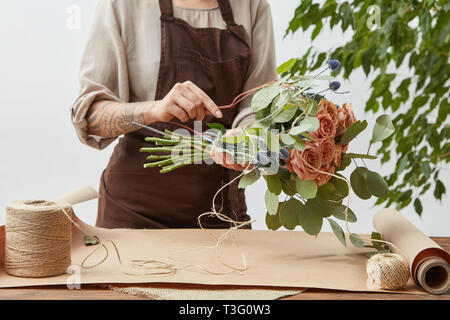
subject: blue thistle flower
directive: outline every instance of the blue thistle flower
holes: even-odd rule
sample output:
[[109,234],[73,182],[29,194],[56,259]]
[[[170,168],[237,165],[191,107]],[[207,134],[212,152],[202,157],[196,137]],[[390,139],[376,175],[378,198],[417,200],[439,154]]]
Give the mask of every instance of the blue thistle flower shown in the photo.
[[281,160],[282,159],[288,159],[290,154],[288,150],[287,149],[283,147],[284,148],[281,148],[279,152]]
[[340,62],[337,60],[330,60],[328,63],[328,67],[332,70],[330,71],[334,71],[340,68]]
[[335,81],[331,82],[329,87],[332,91],[336,91],[341,87],[341,83],[338,81]]

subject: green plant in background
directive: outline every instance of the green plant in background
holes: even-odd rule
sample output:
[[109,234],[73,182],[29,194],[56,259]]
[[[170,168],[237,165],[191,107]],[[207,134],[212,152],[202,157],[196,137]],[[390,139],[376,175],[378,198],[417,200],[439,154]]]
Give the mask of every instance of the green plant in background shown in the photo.
[[306,70],[312,71],[319,68],[327,58],[341,60],[342,66],[337,72],[343,73],[343,77],[348,79],[353,72],[362,69],[366,75],[372,74],[376,76],[371,83],[371,91],[367,95],[365,111],[376,113],[381,108],[394,116],[393,123],[396,129],[394,134],[382,142],[378,152],[382,157],[381,162],[385,163],[392,158],[396,160],[395,169],[386,179],[391,188],[388,196],[377,200],[377,204],[396,205],[397,209],[404,208],[412,202],[417,213],[421,216],[423,208],[420,198],[429,191],[433,191],[434,197],[440,201],[447,190],[439,177],[441,166],[450,162],[450,126],[447,118],[450,112],[449,95],[449,83],[450,67],[449,63],[450,41],[450,2],[446,0],[407,1],[369,0],[340,1],[328,0],[315,3],[311,0],[303,0],[297,8],[286,32],[286,36],[299,30],[305,31],[312,28],[311,40],[314,41],[321,33],[324,26],[328,26],[334,33],[352,31],[352,40],[344,41],[330,53],[317,51],[311,46],[302,58],[290,60],[290,74],[304,74]]

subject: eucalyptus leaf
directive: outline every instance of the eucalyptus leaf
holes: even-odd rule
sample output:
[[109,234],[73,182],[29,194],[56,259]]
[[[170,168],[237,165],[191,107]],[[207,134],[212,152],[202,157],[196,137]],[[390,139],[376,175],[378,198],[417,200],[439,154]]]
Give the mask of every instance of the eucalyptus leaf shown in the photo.
[[296,141],[291,135],[287,134],[281,134],[280,137],[281,141],[286,145],[290,146],[294,144]]
[[362,199],[366,200],[370,198],[372,195],[368,188],[367,175],[369,171],[369,170],[364,167],[357,167],[352,173],[350,177],[350,180],[352,188],[356,195]]
[[356,234],[352,233],[349,238],[351,242],[355,247],[360,248],[364,248],[365,244],[363,240]]
[[[345,211],[347,207],[348,206],[340,205],[334,209],[332,213],[332,215],[338,219],[345,221]],[[348,222],[353,223],[357,221],[357,218],[354,212],[349,208],[348,207],[347,214],[347,220]]]
[[316,210],[317,208],[316,203],[312,202],[313,201],[308,200],[308,202],[302,207],[299,215],[298,216],[298,223],[303,229],[307,233],[311,235],[315,235],[319,234],[322,228],[323,220],[323,216]]
[[378,117],[374,126],[372,136],[372,142],[379,142],[385,140],[395,132],[395,128],[389,115],[383,115],[379,117]]
[[269,214],[273,215],[277,214],[278,210],[278,196],[268,190],[266,190],[265,197],[265,202],[267,210]]
[[258,91],[257,92],[252,99],[251,104],[251,108],[256,112],[257,112],[264,109],[269,106],[272,102],[278,95],[280,91],[278,85],[274,84],[275,85],[270,85],[263,88]]
[[368,124],[366,120],[360,121],[358,120],[349,127],[344,133],[340,141],[341,144],[344,145],[348,144],[349,142],[355,138],[363,131],[364,131]]
[[296,136],[290,136],[295,140],[294,144],[294,148],[298,150],[299,151],[304,151],[306,147],[305,142],[303,140]]
[[342,200],[343,197],[338,192],[333,184],[329,183],[327,183],[318,188],[318,192],[321,197],[322,198],[326,200],[338,201]]
[[244,189],[248,186],[254,183],[258,180],[260,176],[259,177],[253,169],[252,171],[248,173],[241,177],[240,182],[239,180],[238,188],[243,189]]
[[273,122],[278,123],[284,123],[289,121],[293,118],[297,111],[297,107],[289,105],[286,105],[288,106],[283,107],[279,113],[272,119]]
[[268,229],[272,230],[276,230],[280,228],[281,226],[281,224],[279,218],[279,213],[275,214],[277,215],[272,215],[268,213],[266,213],[265,221],[268,228]]
[[319,107],[317,101],[313,99],[309,99],[308,101],[309,101],[306,111],[307,114],[314,117],[317,113],[319,109]]
[[278,195],[281,193],[282,189],[280,177],[277,175],[265,175],[264,177],[266,180],[268,188],[269,191],[276,195]]
[[[348,196],[349,192],[349,186],[346,180],[344,180],[334,177],[332,177],[329,182],[330,183],[335,187],[337,194],[340,198],[344,198]],[[336,174],[337,176],[342,177],[340,174]]]
[[380,198],[384,198],[388,196],[389,192],[389,188],[387,183],[382,176],[375,172],[368,170],[367,173],[367,183],[368,191],[373,195]]
[[296,182],[295,184],[297,193],[302,197],[306,199],[311,199],[315,197],[318,189],[317,184],[314,180],[301,180],[297,175],[296,178]]
[[382,250],[383,248],[383,243],[375,240],[382,240],[381,234],[377,232],[372,232],[371,237],[372,241],[371,241],[373,246],[378,250]]
[[328,221],[331,227],[333,232],[340,242],[345,246],[346,246],[346,241],[345,234],[341,227],[340,227],[338,223],[333,220],[329,218],[327,218]]
[[346,153],[345,155],[344,153],[344,158],[349,159],[357,158],[368,159],[376,159],[379,157],[372,155],[365,154],[351,153]]
[[301,134],[307,132],[307,131],[312,132],[316,131],[319,127],[320,124],[318,119],[314,117],[305,117],[299,124],[299,125],[294,127],[290,132],[291,135],[296,135]]
[[287,201],[282,204],[281,203],[280,212],[280,221],[282,226],[289,230],[292,230],[297,226],[298,222],[298,217],[303,206],[303,204],[299,201],[293,198],[292,198]]
[[323,218],[331,216],[334,208],[328,201],[317,196],[316,198],[312,199],[308,199],[305,205],[309,211],[313,212],[317,215]]

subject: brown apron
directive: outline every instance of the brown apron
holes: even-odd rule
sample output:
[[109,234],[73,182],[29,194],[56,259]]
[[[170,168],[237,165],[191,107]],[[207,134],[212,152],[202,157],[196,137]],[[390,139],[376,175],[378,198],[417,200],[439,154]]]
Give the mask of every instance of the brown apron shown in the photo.
[[[199,228],[197,219],[200,214],[211,211],[214,194],[224,184],[236,177],[239,173],[219,165],[196,164],[180,168],[165,174],[159,173],[160,168],[143,168],[147,154],[139,152],[140,147],[152,145],[144,141],[145,136],[153,136],[152,132],[143,129],[122,137],[116,146],[107,167],[103,173],[100,183],[100,195],[98,216],[96,226],[109,228]],[[219,0],[220,11],[228,29],[210,28],[194,28],[183,20],[174,17],[172,0],[160,0],[161,18],[161,60],[155,100],[162,100],[175,84],[190,80],[202,89],[218,105],[228,105],[243,89],[250,60],[250,49],[247,35],[243,26],[235,24],[229,0]],[[237,181],[216,197],[216,209],[237,221],[247,221],[251,218],[246,213],[246,209],[244,191],[237,188]],[[205,124],[211,122],[219,122],[229,129],[238,111],[233,108],[222,111],[224,115],[221,120],[207,115],[203,122],[203,130],[207,129]],[[227,228],[231,225],[222,221],[215,217],[209,216],[202,220],[203,226],[209,228]],[[160,130],[168,129],[174,130],[179,127],[165,123],[155,123],[151,125]],[[193,120],[184,124],[193,127]]]

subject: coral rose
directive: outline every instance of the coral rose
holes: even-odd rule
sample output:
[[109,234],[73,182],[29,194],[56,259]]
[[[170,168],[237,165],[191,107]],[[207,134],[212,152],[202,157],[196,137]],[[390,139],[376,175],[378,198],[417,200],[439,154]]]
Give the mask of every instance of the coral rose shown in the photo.
[[322,98],[319,103],[319,109],[318,114],[321,113],[325,113],[329,114],[331,118],[337,127],[338,121],[338,119],[337,108],[335,104],[331,102],[324,98]]
[[340,144],[336,144],[335,147],[335,152],[333,162],[334,165],[339,168],[341,165],[341,156],[343,151],[341,150],[343,149],[341,145]]
[[352,106],[351,104],[344,103],[342,107],[343,108],[338,109],[337,113],[338,115],[338,124],[336,132],[336,135],[339,136],[343,134],[347,129],[349,127],[355,122],[356,122],[356,118],[353,111]]
[[326,172],[324,173],[320,173],[315,179],[316,182],[319,187],[327,183],[331,178],[332,177],[331,174],[334,174],[336,169],[334,166],[330,166],[327,168],[322,168],[321,172],[322,171]]
[[322,154],[321,149],[314,144],[310,143],[312,144],[307,144],[305,150],[301,152],[296,149],[294,149],[291,151],[289,159],[287,161],[287,167],[291,173],[294,171],[301,180],[314,180],[319,174],[318,170],[322,167]]
[[313,133],[312,134],[315,138],[319,139],[323,139],[334,138],[336,134],[336,126],[330,115],[330,114],[323,112],[322,113],[318,113],[316,117],[319,121],[319,128]]
[[329,139],[323,140],[320,142],[319,147],[322,153],[322,166],[326,165],[330,165],[333,160],[335,156],[335,152],[336,146],[334,139],[330,138]]

